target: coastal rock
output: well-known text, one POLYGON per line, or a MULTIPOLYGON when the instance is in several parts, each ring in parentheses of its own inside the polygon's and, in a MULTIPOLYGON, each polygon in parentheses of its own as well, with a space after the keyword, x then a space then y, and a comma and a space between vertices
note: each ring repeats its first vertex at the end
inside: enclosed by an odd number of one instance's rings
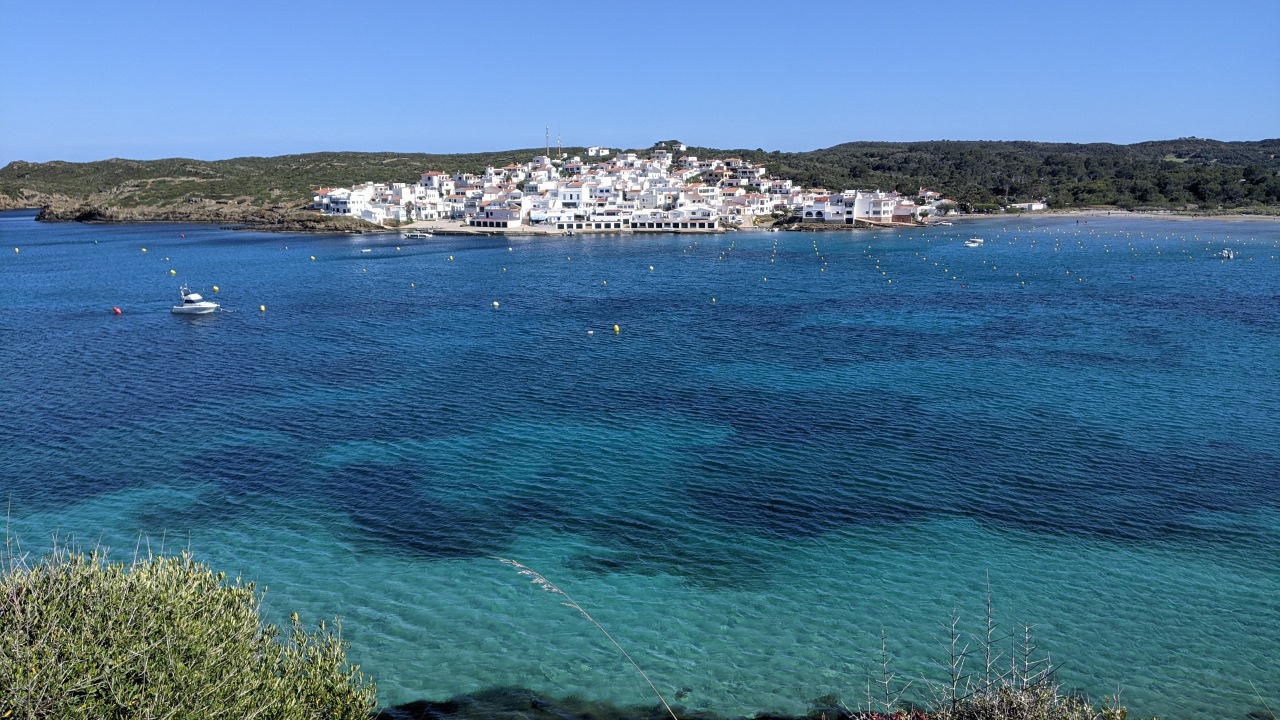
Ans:
POLYGON ((329 216, 299 208, 264 208, 252 206, 208 203, 172 206, 122 208, 103 204, 78 202, 63 198, 51 198, 45 197, 36 219, 43 222, 105 222, 120 223, 165 222, 210 224, 241 226, 245 229, 276 232, 376 232, 384 229, 376 225, 354 218, 329 216))

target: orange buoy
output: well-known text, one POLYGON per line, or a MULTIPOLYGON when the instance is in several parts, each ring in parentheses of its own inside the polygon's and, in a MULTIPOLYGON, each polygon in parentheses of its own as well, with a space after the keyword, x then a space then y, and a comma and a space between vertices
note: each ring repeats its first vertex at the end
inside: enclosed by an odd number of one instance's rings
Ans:
POLYGON ((114 315, 121 315, 122 313, 121 309, 117 306, 113 306, 112 309, 114 315))

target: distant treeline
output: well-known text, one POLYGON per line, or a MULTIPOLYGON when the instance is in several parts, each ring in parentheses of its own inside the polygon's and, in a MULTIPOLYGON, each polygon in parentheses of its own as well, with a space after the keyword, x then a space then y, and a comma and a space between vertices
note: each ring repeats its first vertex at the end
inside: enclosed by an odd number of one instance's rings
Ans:
MULTIPOLYGON (((923 186, 943 193, 966 209, 984 210, 1015 202, 1047 201, 1052 208, 1100 206, 1213 210, 1280 206, 1280 139, 1236 143, 1186 138, 1129 145, 977 141, 939 141, 904 143, 854 142, 816 151, 792 153, 688 147, 683 153, 704 158, 739 157, 765 166, 772 176, 790 179, 802 185, 838 191, 848 189, 884 189, 913 194, 923 186)), ((368 181, 417 182, 424 171, 479 172, 486 166, 518 165, 546 152, 542 147, 489 153, 453 154, 327 152, 264 158, 251 157, 217 161, 171 159, 150 161, 110 160, 86 163, 11 163, 0 170, 0 207, 41 205, 44 197, 55 196, 125 208, 168 206, 208 201, 270 207, 302 207, 318 187, 344 187, 368 181)), ((566 148, 567 153, 586 156, 583 148, 566 148)), ((652 147, 635 151, 645 156, 652 147)))
MULTIPOLYGON (((1021 142, 943 141, 903 143, 854 142, 812 152, 788 153, 742 150, 732 151, 741 158, 766 165, 771 175, 787 178, 807 186, 839 191, 846 189, 882 189, 914 194, 921 186, 938 191, 968 208, 983 209, 1018 202, 1047 201, 1052 208, 1072 208, 1102 205, 1130 208, 1214 209, 1280 205, 1280 140, 1229 142, 1188 138, 1128 145, 1021 142)), ((726 151, 688 147, 688 154, 720 158, 726 151)))

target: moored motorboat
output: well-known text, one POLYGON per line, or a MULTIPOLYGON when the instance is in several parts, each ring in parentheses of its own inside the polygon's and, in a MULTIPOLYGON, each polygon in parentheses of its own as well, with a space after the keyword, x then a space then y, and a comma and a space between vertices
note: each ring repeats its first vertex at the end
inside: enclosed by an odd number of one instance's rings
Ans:
POLYGON ((211 301, 204 300, 200 294, 190 291, 187 285, 183 284, 180 289, 183 304, 172 307, 172 313, 190 315, 210 314, 220 308, 219 304, 211 301))
POLYGON ((972 237, 964 242, 965 246, 968 247, 981 247, 984 243, 984 239, 979 237, 972 237))
POLYGON ((431 233, 423 231, 407 231, 402 233, 403 237, 411 239, 427 239, 433 237, 431 233))

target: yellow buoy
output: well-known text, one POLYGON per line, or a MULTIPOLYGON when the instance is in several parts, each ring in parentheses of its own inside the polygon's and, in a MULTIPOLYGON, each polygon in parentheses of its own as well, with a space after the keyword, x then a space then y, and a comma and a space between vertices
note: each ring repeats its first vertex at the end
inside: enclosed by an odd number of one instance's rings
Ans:
POLYGON ((265 305, 260 305, 260 310, 261 312, 265 312, 266 308, 265 305))
POLYGON ((219 286, 215 285, 212 288, 215 293, 218 293, 220 290, 219 286))
POLYGON ((714 296, 712 299, 711 297, 711 302, 714 304, 716 302, 716 298, 714 296))
POLYGON ((514 250, 513 249, 512 247, 508 247, 508 251, 510 252, 514 250))
POLYGON ((316 256, 310 256, 310 260, 314 262, 316 258, 314 257, 316 256))
POLYGON ((396 251, 400 251, 402 249, 398 246, 394 249, 396 249, 396 251))
POLYGON ((602 286, 607 286, 607 281, 602 281, 602 286))
POLYGON ((176 270, 172 269, 170 271, 171 276, 174 275, 176 275, 176 270))
POLYGON ((620 329, 619 325, 615 324, 613 328, 615 335, 621 334, 620 333, 620 329))
POLYGON ((654 266, 650 265, 649 268, 650 271, 652 271, 654 270, 654 266))
POLYGON ((144 253, 148 252, 146 251, 148 250, 144 247, 140 250, 144 253))
POLYGON ((453 257, 451 254, 449 257, 449 261, 452 262, 454 258, 453 257))
POLYGON ((416 286, 415 284, 411 282, 411 288, 417 287, 416 286))

